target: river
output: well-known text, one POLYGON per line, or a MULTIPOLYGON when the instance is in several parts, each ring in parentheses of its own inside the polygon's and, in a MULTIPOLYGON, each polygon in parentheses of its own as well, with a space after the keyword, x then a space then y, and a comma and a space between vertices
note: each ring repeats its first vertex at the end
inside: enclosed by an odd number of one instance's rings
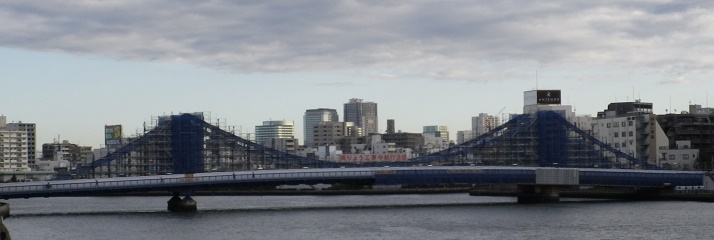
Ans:
POLYGON ((75 240, 122 239, 152 239, 156 240, 199 239, 435 239, 714 239, 714 203, 682 202, 571 201, 549 204, 517 204, 515 198, 501 197, 471 197, 466 194, 318 196, 195 196, 200 211, 196 213, 170 213, 165 210, 168 197, 91 197, 15 199, 9 200, 13 217, 4 220, 14 239, 71 239, 75 240))

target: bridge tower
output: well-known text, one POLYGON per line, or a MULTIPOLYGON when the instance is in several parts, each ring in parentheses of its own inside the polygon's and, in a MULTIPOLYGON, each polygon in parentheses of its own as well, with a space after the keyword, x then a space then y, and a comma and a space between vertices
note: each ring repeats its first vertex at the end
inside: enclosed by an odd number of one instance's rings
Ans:
POLYGON ((540 167, 551 167, 566 166, 567 154, 567 144, 568 138, 566 126, 558 122, 556 118, 565 118, 563 112, 552 112, 540 111, 535 114, 537 114, 537 123, 538 145, 537 149, 538 155, 538 163, 540 167))
POLYGON ((196 118, 188 114, 171 116, 172 122, 171 130, 173 163, 173 173, 178 174, 191 174, 203 172, 203 150, 205 135, 205 131, 202 123, 197 121, 196 118))
MULTIPOLYGON (((203 149, 205 137, 205 131, 203 123, 193 116, 189 114, 184 114, 180 115, 175 115, 171 116, 171 129, 173 164, 173 173, 178 174, 185 174, 185 180, 193 179, 193 174, 203 172, 204 167, 203 154, 203 149)), ((187 188, 173 190, 173 196, 168 202, 168 210, 176 212, 197 211, 197 203, 189 196, 193 193, 193 189, 187 188), (183 199, 179 196, 184 195, 183 199)))

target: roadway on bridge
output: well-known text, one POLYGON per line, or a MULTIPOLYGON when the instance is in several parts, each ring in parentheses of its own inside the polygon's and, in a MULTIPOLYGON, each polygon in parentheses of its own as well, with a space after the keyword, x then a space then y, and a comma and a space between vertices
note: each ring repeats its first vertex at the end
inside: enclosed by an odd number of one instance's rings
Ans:
MULTIPOLYGON (((350 183, 359 182, 363 184, 388 185, 455 184, 535 184, 536 167, 435 166, 422 166, 418 167, 391 167, 310 169, 269 170, 201 173, 190 175, 166 175, 53 181, 37 182, 11 183, 0 184, 0 199, 41 197, 84 196, 100 193, 115 192, 165 191, 180 192, 203 188, 239 186, 249 184, 263 184, 276 185, 285 184, 350 183)), ((580 185, 602 185, 652 187, 673 186, 698 186, 703 185, 704 172, 691 172, 652 170, 612 169, 578 169, 580 177, 580 185)))

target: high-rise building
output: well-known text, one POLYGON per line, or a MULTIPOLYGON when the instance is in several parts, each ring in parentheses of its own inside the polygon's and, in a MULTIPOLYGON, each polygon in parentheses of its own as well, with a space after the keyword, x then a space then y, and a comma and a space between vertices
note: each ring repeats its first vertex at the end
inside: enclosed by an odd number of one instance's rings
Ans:
POLYGON ((499 117, 495 116, 491 116, 485 113, 481 113, 476 117, 472 117, 472 127, 471 132, 472 136, 465 140, 471 139, 470 138, 477 137, 490 131, 498 127, 500 123, 499 117))
POLYGON ((665 133, 660 125, 657 121, 657 116, 653 114, 653 104, 637 101, 635 102, 622 102, 610 103, 607 109, 602 112, 599 112, 597 117, 591 121, 593 136, 607 144, 625 153, 652 164, 657 164, 657 159, 660 155, 661 149, 667 149, 669 145, 669 141, 665 133))
POLYGON ((395 124, 394 119, 388 119, 387 122, 387 128, 386 132, 387 134, 391 134, 395 133, 395 124))
POLYGON ((359 130, 355 128, 352 122, 321 122, 313 127, 313 143, 310 147, 316 147, 330 145, 338 145, 340 140, 345 137, 355 136, 359 134, 359 130))
POLYGON ((34 124, 31 124, 31 132, 28 129, 20 128, 20 125, 25 126, 25 124, 19 123, 14 123, 6 124, 6 116, 0 116, 0 171, 6 172, 21 171, 30 171, 29 165, 29 155, 32 153, 34 164, 34 146, 35 142, 34 129, 34 124), (32 143, 33 151, 29 150, 30 143, 29 139, 32 139, 32 143))
POLYGON ((262 126, 255 126, 255 142, 262 145, 265 140, 274 138, 278 139, 287 138, 294 138, 294 121, 264 121, 262 126))
POLYGON ((351 98, 349 102, 344 104, 344 122, 353 122, 355 126, 361 128, 363 131, 363 133, 366 137, 370 134, 378 133, 378 114, 377 103, 371 102, 365 102, 361 99, 351 98))
POLYGON ((449 140, 449 132, 447 126, 442 126, 435 125, 431 126, 424 126, 423 129, 423 134, 426 136, 430 136, 439 137, 443 139, 444 141, 448 142, 449 140))
POLYGON ((304 144, 307 146, 312 146, 314 142, 314 126, 321 122, 339 122, 339 117, 336 109, 321 108, 316 109, 310 109, 306 110, 304 117, 304 144))
MULTIPOLYGON (((698 105, 690 105, 690 113, 684 114, 669 113, 664 115, 657 116, 657 121, 668 138, 670 149, 676 149, 677 142, 682 141, 689 141, 689 148, 695 149, 699 149, 699 156, 693 169, 704 170, 709 170, 714 169, 714 117, 709 109, 703 109, 698 105)), ((660 152, 659 158, 663 158, 660 152)), ((662 160, 669 160, 667 159, 659 159, 662 160)))
POLYGON ((28 147, 27 151, 28 155, 28 162, 31 167, 35 165, 36 153, 36 127, 35 123, 27 123, 20 122, 16 123, 7 123, 7 129, 13 131, 23 131, 27 133, 27 141, 28 147))

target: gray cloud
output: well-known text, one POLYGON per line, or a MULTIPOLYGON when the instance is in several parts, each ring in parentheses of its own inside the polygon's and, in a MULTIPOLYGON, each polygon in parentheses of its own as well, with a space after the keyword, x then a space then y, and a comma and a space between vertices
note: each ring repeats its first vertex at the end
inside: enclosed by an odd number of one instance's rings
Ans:
POLYGON ((34 50, 103 55, 115 58, 148 61, 183 61, 208 67, 240 72, 282 72, 369 68, 395 71, 379 73, 384 78, 418 77, 483 81, 517 79, 539 67, 567 70, 593 67, 668 75, 660 83, 680 83, 683 75, 711 73, 714 63, 714 35, 712 2, 706 1, 596 1, 387 1, 153 1, 17 1, 0 2, 0 46, 34 50))

